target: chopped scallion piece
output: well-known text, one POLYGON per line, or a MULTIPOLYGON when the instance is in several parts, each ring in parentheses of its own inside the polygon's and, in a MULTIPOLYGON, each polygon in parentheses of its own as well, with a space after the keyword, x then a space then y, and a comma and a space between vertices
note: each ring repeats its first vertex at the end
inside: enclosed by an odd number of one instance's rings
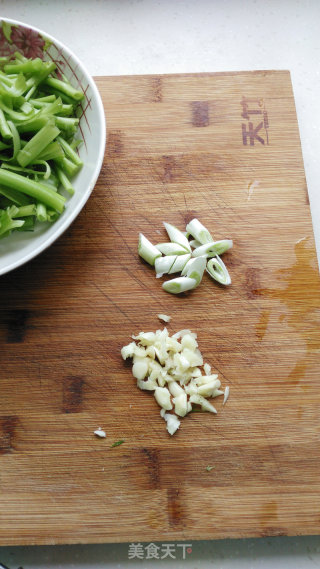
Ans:
POLYGON ((169 256, 172 255, 185 255, 187 251, 186 251, 185 247, 179 244, 171 242, 167 243, 160 243, 156 245, 156 247, 159 251, 165 255, 169 256))
POLYGON ((181 231, 171 224, 164 222, 163 223, 163 224, 166 230, 171 241, 171 242, 179 244, 187 250, 187 252, 191 252, 191 250, 189 242, 187 238, 181 231))
POLYGON ((141 232, 139 235, 138 254, 147 262, 154 267, 155 261, 158 257, 161 257, 161 252, 144 236, 141 232))
POLYGON ((174 294, 179 294, 193 289, 197 287, 197 282, 195 279, 187 277, 177 277, 177 278, 164 282, 162 286, 165 291, 174 294))
POLYGON ((193 236, 195 240, 196 240, 202 244, 208 243, 213 241, 213 239, 211 235, 204 225, 202 225, 202 223, 197 219, 195 218, 187 224, 186 229, 188 233, 189 234, 193 236))
POLYGON ((197 248, 193 250, 192 255, 195 257, 202 256, 204 255, 208 257, 212 257, 216 255, 221 255, 233 246, 232 240, 224 239, 226 240, 215 241, 217 242, 211 242, 204 244, 197 248))
POLYGON ((211 277, 215 280, 224 285, 231 285, 231 279, 227 269, 225 265, 218 255, 208 261, 206 270, 211 277))

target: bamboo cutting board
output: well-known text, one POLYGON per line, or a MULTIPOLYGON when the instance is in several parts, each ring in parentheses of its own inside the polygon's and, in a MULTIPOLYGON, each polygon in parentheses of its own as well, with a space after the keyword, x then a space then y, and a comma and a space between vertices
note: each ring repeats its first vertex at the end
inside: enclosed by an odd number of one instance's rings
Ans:
POLYGON ((108 127, 108 144, 102 171, 92 197, 74 224, 50 249, 25 266, 0 279, 1 324, 0 411, 0 545, 124 541, 150 541, 320 533, 319 319, 320 299, 319 278, 295 108, 289 72, 282 71, 215 74, 100 78, 96 80, 104 102, 108 127), (152 395, 136 389, 129 365, 121 361, 120 350, 133 333, 161 328, 157 313, 171 314, 170 333, 188 327, 198 333, 199 347, 220 378, 223 386, 230 385, 230 399, 225 407, 217 400, 218 414, 193 413, 182 420, 181 429, 170 438, 152 395), (217 239, 231 237, 235 247, 223 257, 232 277, 232 286, 223 289, 206 275, 198 289, 178 298, 164 293, 154 271, 137 257, 137 236, 141 230, 152 242, 164 241, 163 219, 183 229, 192 217, 198 217, 217 239), (100 425, 108 436, 102 440, 92 434, 100 425), (110 448, 119 438, 125 441, 121 446, 110 448))

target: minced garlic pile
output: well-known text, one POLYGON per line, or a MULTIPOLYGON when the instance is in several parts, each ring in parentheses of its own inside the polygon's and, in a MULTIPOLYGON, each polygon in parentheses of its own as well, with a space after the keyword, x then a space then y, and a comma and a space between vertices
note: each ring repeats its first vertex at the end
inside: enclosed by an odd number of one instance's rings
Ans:
POLYGON ((121 355, 125 361, 128 357, 133 358, 132 374, 137 380, 137 385, 140 389, 154 392, 154 396, 161 409, 160 414, 166 420, 168 432, 173 435, 180 426, 180 422, 177 416, 183 417, 192 410, 192 405, 200 406, 202 410, 217 413, 216 408, 206 399, 224 394, 224 404, 230 391, 227 387, 225 391, 220 390, 221 384, 217 374, 211 374, 211 368, 209 364, 203 364, 203 358, 198 346, 197 335, 189 330, 182 330, 170 336, 168 330, 164 328, 155 332, 141 332, 136 336, 132 336, 134 341, 122 348, 121 355), (199 369, 203 366, 204 375, 201 369, 199 369))

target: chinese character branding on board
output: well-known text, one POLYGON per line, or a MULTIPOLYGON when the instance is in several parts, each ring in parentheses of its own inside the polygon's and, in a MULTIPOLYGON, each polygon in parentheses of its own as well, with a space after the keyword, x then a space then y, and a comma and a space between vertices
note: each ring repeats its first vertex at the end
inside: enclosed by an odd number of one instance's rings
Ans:
POLYGON ((268 130, 269 126, 268 115, 265 105, 264 99, 260 98, 248 98, 243 96, 241 101, 242 111, 241 117, 247 121, 242 123, 242 137, 243 145, 248 145, 253 146, 257 143, 264 145, 269 143, 269 137, 268 130))
POLYGON ((192 553, 192 544, 178 543, 179 544, 171 543, 162 543, 161 545, 157 545, 154 543, 150 543, 146 545, 139 543, 130 543, 128 550, 128 559, 159 559, 159 560, 168 558, 175 559, 186 559, 186 557, 192 553))

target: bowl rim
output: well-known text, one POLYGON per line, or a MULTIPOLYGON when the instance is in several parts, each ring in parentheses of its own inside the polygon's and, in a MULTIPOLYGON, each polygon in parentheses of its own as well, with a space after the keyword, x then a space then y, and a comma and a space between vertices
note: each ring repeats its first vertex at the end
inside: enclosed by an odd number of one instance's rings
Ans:
POLYGON ((93 190, 99 175, 102 166, 105 153, 107 130, 106 119, 101 96, 93 78, 79 58, 62 42, 43 30, 33 25, 10 18, 0 16, 0 22, 4 21, 9 23, 33 30, 51 41, 58 47, 66 52, 73 59, 84 74, 95 96, 97 104, 99 118, 101 121, 101 130, 99 140, 99 152, 97 158, 96 165, 92 175, 91 181, 81 198, 69 212, 63 221, 58 230, 46 239, 34 249, 17 260, 12 262, 0 269, 0 276, 5 274, 21 266, 38 255, 46 249, 65 232, 81 211, 87 201, 93 190))

